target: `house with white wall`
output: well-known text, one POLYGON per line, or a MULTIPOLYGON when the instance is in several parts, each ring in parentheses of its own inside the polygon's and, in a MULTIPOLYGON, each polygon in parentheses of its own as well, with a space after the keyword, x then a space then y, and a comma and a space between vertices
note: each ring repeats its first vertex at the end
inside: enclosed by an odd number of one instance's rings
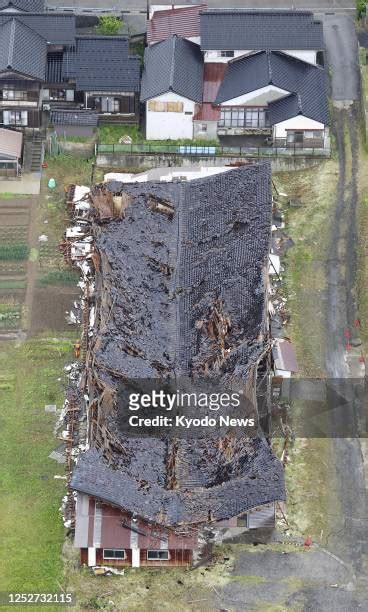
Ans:
POLYGON ((146 103, 146 138, 163 140, 172 139, 193 139, 193 119, 195 104, 202 102, 203 78, 203 60, 201 51, 198 45, 175 35, 145 49, 145 67, 142 78, 141 101, 146 103))
POLYGON ((266 50, 278 50, 313 64, 322 64, 324 51, 323 26, 321 22, 315 19, 312 12, 306 11, 278 10, 212 9, 201 12, 200 27, 200 42, 205 62, 227 62, 255 51, 266 50))
MULTIPOLYGON (((179 9, 172 9, 174 23, 185 38, 176 35, 151 45, 146 51, 141 100, 146 102, 146 138, 170 139, 185 138, 220 139, 223 144, 234 144, 255 146, 274 145, 281 147, 322 148, 328 145, 328 131, 327 76, 323 67, 324 47, 322 23, 315 20, 312 13, 299 11, 256 11, 227 9, 207 10, 197 7, 200 23, 200 40, 196 45, 197 23, 183 25, 183 16, 178 16, 179 9), (182 116, 173 115, 174 105, 168 106, 170 102, 181 102, 175 112, 182 116), (151 90, 143 84, 150 82, 157 84, 151 90), (158 92, 164 81, 166 92, 158 92), (198 82, 200 74, 202 81, 201 88, 198 82)), ((173 28, 168 27, 166 14, 160 30, 158 26, 160 12, 155 12, 156 24, 155 35, 164 37, 173 28)))

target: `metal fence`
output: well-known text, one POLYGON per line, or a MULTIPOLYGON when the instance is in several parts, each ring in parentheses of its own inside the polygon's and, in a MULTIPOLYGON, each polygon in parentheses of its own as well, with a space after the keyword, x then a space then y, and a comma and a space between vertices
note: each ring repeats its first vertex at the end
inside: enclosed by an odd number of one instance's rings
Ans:
POLYGON ((220 146, 213 146, 166 144, 131 143, 133 144, 95 144, 95 151, 96 155, 103 154, 161 154, 187 156, 228 157, 228 156, 239 157, 264 157, 291 156, 330 157, 330 150, 325 148, 274 147, 250 147, 242 146, 238 147, 220 146))

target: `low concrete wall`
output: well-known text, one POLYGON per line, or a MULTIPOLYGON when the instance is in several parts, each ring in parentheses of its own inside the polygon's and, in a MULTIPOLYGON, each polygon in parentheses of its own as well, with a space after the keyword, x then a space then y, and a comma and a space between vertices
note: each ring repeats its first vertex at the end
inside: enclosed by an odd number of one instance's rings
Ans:
POLYGON ((179 166, 189 167, 193 165, 223 166, 254 159, 269 160, 273 171, 292 170, 296 170, 316 166, 322 161, 329 158, 328 154, 325 157, 287 156, 251 158, 237 157, 189 156, 177 155, 123 154, 116 153, 112 154, 106 153, 103 154, 99 153, 96 159, 97 166, 120 169, 135 168, 140 168, 145 169, 149 168, 179 166))
POLYGON ((59 145, 62 151, 65 152, 79 155, 83 157, 90 157, 94 156, 94 143, 82 143, 70 141, 66 141, 59 139, 59 145))

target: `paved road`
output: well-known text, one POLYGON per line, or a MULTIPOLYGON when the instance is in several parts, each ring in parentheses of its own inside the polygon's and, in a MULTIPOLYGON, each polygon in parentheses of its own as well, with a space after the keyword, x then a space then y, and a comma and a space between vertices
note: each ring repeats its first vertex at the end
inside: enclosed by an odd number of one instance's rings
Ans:
MULTIPOLYGON (((210 8, 241 8, 264 9, 278 9, 282 8, 289 9, 297 9, 312 10, 319 13, 327 12, 346 12, 350 14, 355 14, 355 0, 207 0, 207 3, 210 8)), ((129 11, 136 12, 145 11, 147 7, 147 0, 104 0, 63 0, 47 0, 48 5, 54 7, 80 7, 85 9, 89 7, 102 9, 103 8, 115 8, 120 11, 129 11)), ((173 3, 168 0, 148 0, 149 4, 166 4, 169 6, 173 3)), ((198 4, 200 0, 180 0, 179 4, 198 4)))
MULTIPOLYGON (((356 265, 358 188, 359 154, 359 112, 360 82, 357 39, 353 23, 346 16, 327 16, 323 18, 327 48, 327 56, 332 72, 333 125, 339 159, 339 175, 336 197, 335 211, 331 218, 330 241, 326 270, 327 284, 326 331, 326 369, 331 379, 339 379, 347 393, 357 393, 360 384, 354 384, 350 377, 356 376, 357 370, 353 372, 347 359, 345 329, 354 330, 354 321, 357 317, 354 292, 356 265)), ((359 439, 335 438, 333 444, 335 455, 337 496, 339 501, 339 509, 331 508, 331 513, 339 514, 331 528, 332 533, 328 543, 331 549, 348 563, 355 574, 359 585, 356 595, 361 603, 366 596, 366 573, 364 566, 368 550, 367 528, 368 524, 368 508, 363 459, 359 439)), ((332 410, 331 417, 333 426, 340 431, 348 430, 351 423, 356 421, 356 414, 362 411, 362 402, 355 398, 354 405, 338 416, 332 410)), ((356 609, 351 601, 350 609, 356 609)))
POLYGON ((349 17, 342 15, 325 15, 321 17, 324 25, 324 33, 327 50, 327 58, 332 70, 332 96, 335 101, 355 100, 359 100, 359 78, 358 55, 358 43, 354 23, 349 17))

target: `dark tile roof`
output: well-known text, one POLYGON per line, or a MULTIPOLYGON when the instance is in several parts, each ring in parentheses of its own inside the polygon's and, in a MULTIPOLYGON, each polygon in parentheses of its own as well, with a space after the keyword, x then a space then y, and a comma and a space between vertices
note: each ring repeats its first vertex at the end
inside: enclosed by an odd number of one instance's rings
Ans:
MULTIPOLYGON (((219 90, 215 102, 221 103, 257 90, 271 84, 288 92, 297 94, 284 105, 281 100, 277 103, 271 103, 274 110, 270 113, 274 120, 280 115, 288 118, 293 115, 286 115, 295 109, 294 115, 300 113, 323 123, 328 123, 327 84, 327 77, 324 69, 297 59, 280 52, 265 51, 252 54, 241 59, 230 62, 219 90), (292 101, 300 99, 295 108, 292 101)), ((278 121, 271 120, 272 125, 278 121)))
POLYGON ((196 102, 202 101, 203 78, 203 58, 199 45, 176 36, 172 37, 146 48, 144 58, 144 68, 141 87, 141 102, 170 91, 196 102))
POLYGON ((51 110, 50 115, 50 123, 54 125, 91 126, 95 127, 98 123, 98 113, 92 111, 84 110, 51 110))
POLYGON ((0 11, 6 10, 9 14, 13 8, 16 11, 20 11, 37 13, 45 11, 45 0, 0 0, 0 11))
POLYGON ((262 49, 287 50, 320 50, 324 49, 323 32, 322 23, 315 21, 311 12, 280 10, 276 11, 268 10, 259 11, 255 10, 214 9, 203 12, 201 16, 201 46, 203 50, 258 50, 262 49))
POLYGON ((138 92, 140 85, 140 59, 135 56, 129 56, 129 44, 127 38, 119 37, 88 36, 84 37, 76 37, 76 51, 65 52, 63 60, 63 74, 65 78, 76 78, 76 89, 80 91, 117 91, 138 92))
POLYGON ((45 40, 41 36, 24 24, 17 18, 12 18, 8 16, 7 20, 0 24, 0 71, 12 70, 40 80, 45 80, 47 45, 45 40))
MULTIPOLYGON (((45 39, 48 43, 57 44, 68 44, 73 45, 75 42, 75 16, 69 14, 49 13, 18 13, 16 19, 33 30, 45 39)), ((5 13, 0 13, 0 25, 9 20, 9 14, 5 13)))
POLYGON ((244 450, 242 475, 221 484, 205 489, 191 489, 190 493, 176 489, 170 490, 156 484, 150 483, 149 487, 141 487, 142 478, 147 481, 146 471, 142 471, 138 480, 127 473, 110 468, 94 448, 80 455, 72 477, 71 488, 81 492, 98 498, 103 501, 116 505, 143 518, 163 525, 172 526, 180 524, 207 523, 210 514, 213 521, 228 519, 248 510, 275 501, 283 501, 285 497, 283 469, 280 463, 272 454, 268 445, 263 439, 257 438, 248 441, 247 452, 244 450))
POLYGON ((307 74, 301 83, 297 92, 269 104, 269 118, 271 125, 284 121, 299 114, 329 126, 330 120, 327 92, 327 76, 324 70, 320 70, 307 74))
POLYGON ((181 8, 172 8, 165 10, 155 11, 152 17, 147 24, 147 43, 150 44, 164 40, 175 34, 184 38, 200 36, 200 19, 199 15, 200 11, 206 8, 206 3, 200 5, 183 7, 181 8))

